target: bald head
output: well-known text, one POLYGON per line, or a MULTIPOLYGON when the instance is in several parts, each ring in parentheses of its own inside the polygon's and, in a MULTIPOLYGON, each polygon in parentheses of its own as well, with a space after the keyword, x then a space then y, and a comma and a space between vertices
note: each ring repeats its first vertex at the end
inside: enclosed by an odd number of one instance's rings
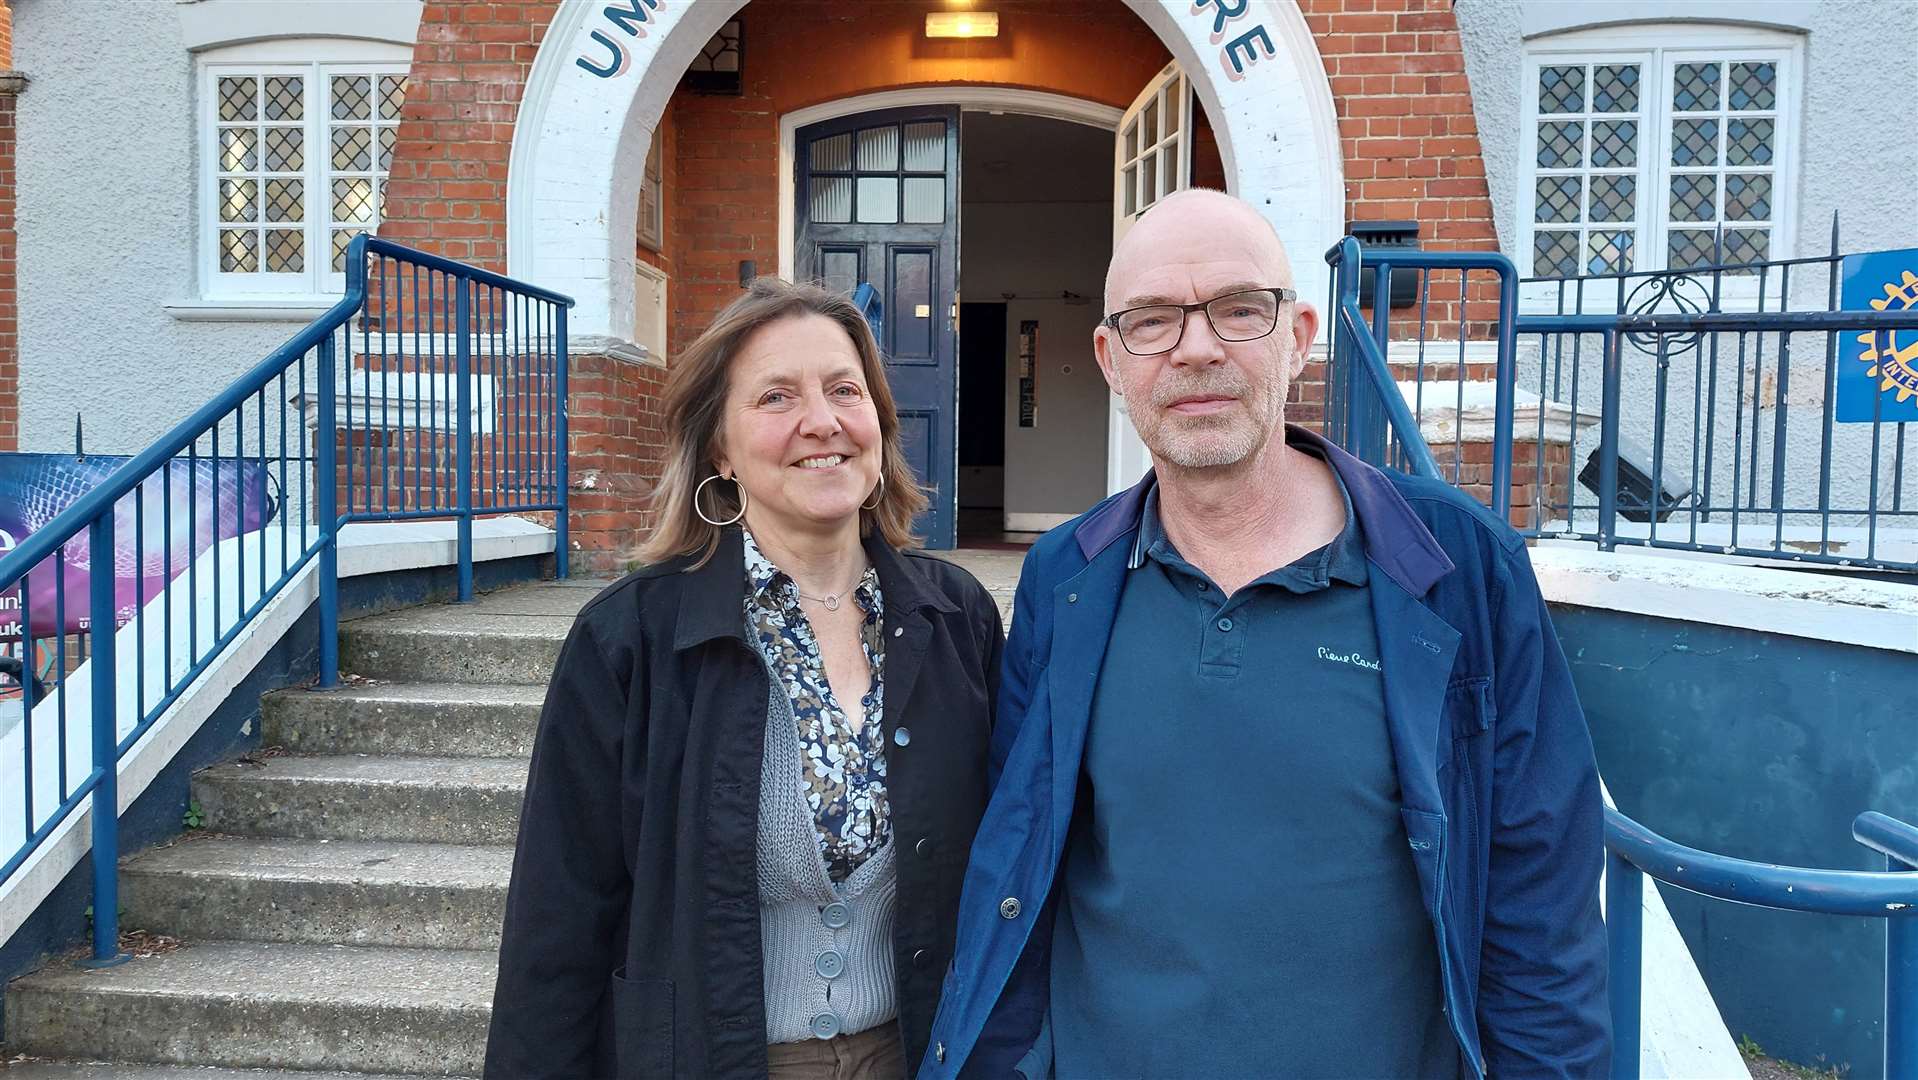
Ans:
POLYGON ((1292 287, 1293 279, 1287 249, 1268 220, 1246 201, 1213 189, 1191 189, 1173 193, 1150 208, 1115 246, 1106 280, 1105 307, 1108 313, 1149 302, 1201 300, 1226 289, 1205 292, 1209 286, 1254 284, 1267 287, 1292 287), (1200 292, 1184 299, 1165 290, 1183 278, 1200 292), (1204 281, 1205 277, 1232 276, 1235 265, 1256 281, 1204 281))

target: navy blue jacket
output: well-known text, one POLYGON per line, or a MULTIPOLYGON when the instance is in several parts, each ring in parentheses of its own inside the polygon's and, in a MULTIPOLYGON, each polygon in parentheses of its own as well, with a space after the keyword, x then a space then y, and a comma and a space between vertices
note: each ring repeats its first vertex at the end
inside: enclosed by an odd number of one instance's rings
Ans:
MULTIPOLYGON (((1386 718, 1401 790, 1403 821, 1439 949, 1447 1014, 1465 1056, 1479 1076, 1599 1077, 1609 1069, 1610 1031, 1598 883, 1602 864, 1602 802, 1590 738, 1521 537, 1476 502, 1444 482, 1380 471, 1296 428, 1290 436, 1317 444, 1345 484, 1362 533, 1382 664, 1386 718)), ((1055 890, 1074 805, 1092 703, 1150 476, 1040 540, 1025 559, 1006 650, 989 769, 995 789, 971 853, 960 909, 955 952, 919 1080, 1009 1076, 1033 1044, 1047 1007, 1055 890)))

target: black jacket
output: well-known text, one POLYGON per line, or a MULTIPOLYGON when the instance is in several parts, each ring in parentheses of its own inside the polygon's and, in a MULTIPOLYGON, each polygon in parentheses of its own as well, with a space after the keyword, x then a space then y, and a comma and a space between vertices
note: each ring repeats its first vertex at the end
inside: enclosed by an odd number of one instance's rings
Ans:
MULTIPOLYGON (((698 570, 682 559, 634 572, 603 591, 582 610, 560 655, 539 722, 507 903, 486 1063, 488 1080, 764 1076, 768 1066, 755 848, 769 677, 745 633, 743 547, 737 527, 726 530, 716 555, 698 570)), ((986 805, 986 758, 1003 638, 996 603, 968 572, 929 555, 894 550, 875 537, 865 543, 884 595, 888 796, 899 862, 894 939, 898 1010, 907 1063, 922 1058, 951 951, 957 903, 974 831, 986 805), (893 738, 901 726, 910 728, 909 746, 893 738)))

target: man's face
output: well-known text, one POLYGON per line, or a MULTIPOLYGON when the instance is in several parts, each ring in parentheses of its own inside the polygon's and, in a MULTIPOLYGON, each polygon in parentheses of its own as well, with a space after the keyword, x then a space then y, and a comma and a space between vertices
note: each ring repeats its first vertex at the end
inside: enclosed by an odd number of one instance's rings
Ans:
MULTIPOLYGON (((1288 386, 1301 368, 1316 328, 1316 316, 1310 306, 1294 300, 1279 304, 1274 332, 1252 341, 1222 341, 1202 311, 1189 312, 1177 347, 1155 356, 1130 353, 1114 328, 1100 327, 1094 347, 1109 385, 1125 399, 1132 421, 1155 458, 1185 468, 1230 467, 1256 455, 1282 427, 1288 386)), ((1244 205, 1209 198, 1162 206, 1141 221, 1116 255, 1108 291, 1108 310, 1114 312, 1149 304, 1190 304, 1246 290, 1293 286, 1282 249, 1244 205)))

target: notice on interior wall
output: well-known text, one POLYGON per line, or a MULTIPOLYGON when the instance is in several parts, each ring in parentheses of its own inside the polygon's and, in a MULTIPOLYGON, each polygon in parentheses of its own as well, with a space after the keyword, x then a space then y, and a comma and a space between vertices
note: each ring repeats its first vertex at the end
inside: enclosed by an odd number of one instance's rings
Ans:
POLYGON ((1022 320, 1020 324, 1018 357, 1019 367, 1019 391, 1018 426, 1024 428, 1036 427, 1036 390, 1038 322, 1034 320, 1022 320))

